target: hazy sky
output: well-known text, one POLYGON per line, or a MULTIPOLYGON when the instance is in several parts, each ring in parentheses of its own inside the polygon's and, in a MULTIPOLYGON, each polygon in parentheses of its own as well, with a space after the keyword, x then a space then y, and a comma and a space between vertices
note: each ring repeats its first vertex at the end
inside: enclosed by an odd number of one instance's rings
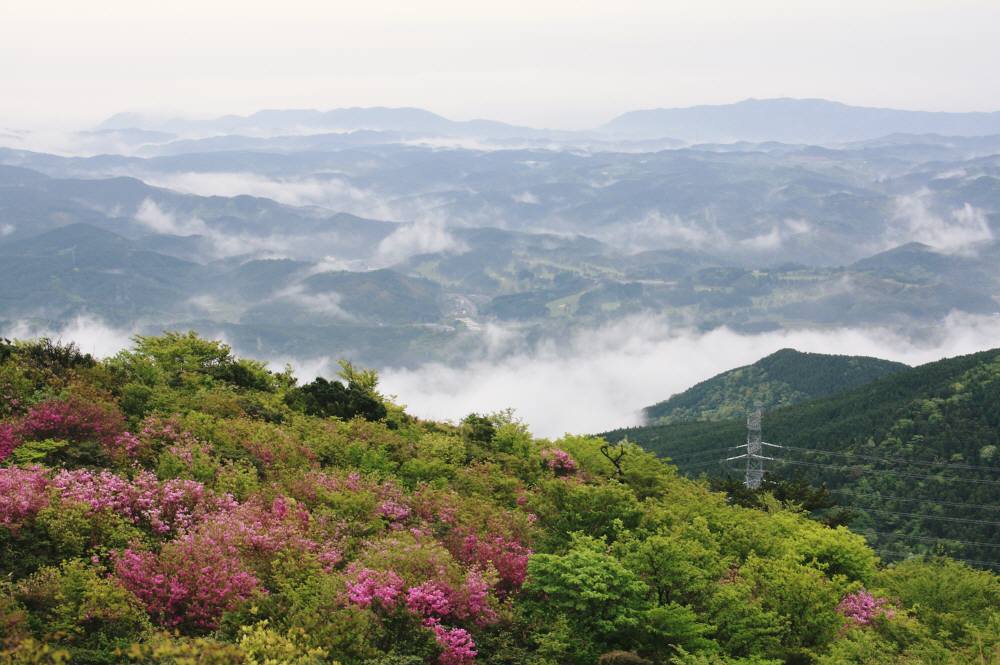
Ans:
POLYGON ((933 110, 1000 110, 1000 0, 730 0, 547 0, 488 2, 473 0, 316 0, 169 0, 0 0, 0 126, 89 124, 119 110, 156 109, 205 114, 246 113, 260 108, 389 105, 421 106, 457 119, 487 117, 525 124, 572 128, 594 126, 628 109, 733 101, 752 96, 828 97, 850 103, 933 110))

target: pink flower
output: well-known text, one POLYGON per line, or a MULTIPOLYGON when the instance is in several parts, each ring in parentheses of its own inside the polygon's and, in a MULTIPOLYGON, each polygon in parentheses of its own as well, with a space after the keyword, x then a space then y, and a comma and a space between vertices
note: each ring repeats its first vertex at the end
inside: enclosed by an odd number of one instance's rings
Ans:
POLYGON ((233 544, 204 534, 186 536, 165 545, 159 557, 150 552, 127 549, 115 559, 115 576, 145 604, 148 612, 163 626, 207 631, 217 628, 219 617, 256 593, 264 592, 255 576, 244 567, 233 544))
POLYGON ((0 525, 16 531, 49 503, 48 487, 49 481, 45 470, 38 466, 29 468, 0 468, 0 525))
POLYGON ((474 662, 477 652, 475 645, 470 633, 466 630, 461 628, 447 628, 441 625, 437 619, 429 618, 423 623, 434 631, 436 643, 443 649, 438 659, 439 665, 469 665, 474 662))
POLYGON ((406 603, 408 609, 415 614, 427 617, 444 617, 452 613, 452 603, 450 599, 452 595, 451 589, 441 583, 430 581, 408 589, 406 603))
POLYGON ((21 440, 16 427, 12 424, 8 423, 0 423, 0 462, 4 461, 20 444, 21 440))
POLYGON ((887 600, 883 598, 876 598, 864 588, 854 593, 846 595, 839 604, 837 609, 850 623, 860 626, 870 625, 874 619, 883 614, 891 618, 892 610, 886 607, 887 600))
POLYGON ((546 466, 557 475, 566 475, 574 473, 577 469, 577 464, 567 451, 556 448, 550 448, 542 451, 541 455, 546 466))
POLYGON ((400 522, 406 519, 410 514, 410 508, 403 504, 393 500, 389 499, 382 501, 379 507, 379 514, 391 522, 400 522))
POLYGON ((515 591, 523 585, 526 575, 528 559, 533 551, 516 541, 497 535, 482 537, 473 534, 466 537, 456 555, 463 563, 472 564, 481 569, 491 566, 497 570, 504 591, 515 591))
POLYGON ((22 438, 38 440, 51 438, 73 441, 95 440, 107 445, 114 445, 115 438, 124 431, 124 419, 116 408, 72 397, 64 400, 60 399, 48 400, 32 407, 21 423, 19 429, 22 438))
POLYGON ((358 571, 355 581, 347 584, 348 599, 353 603, 362 607, 369 607, 376 601, 383 607, 389 609, 394 608, 403 588, 403 580, 394 571, 378 571, 365 568, 358 571))

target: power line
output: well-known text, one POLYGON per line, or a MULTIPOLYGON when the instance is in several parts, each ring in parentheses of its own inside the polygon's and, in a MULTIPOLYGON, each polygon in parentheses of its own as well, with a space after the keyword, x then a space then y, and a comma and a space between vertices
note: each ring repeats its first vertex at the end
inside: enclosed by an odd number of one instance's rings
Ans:
POLYGON ((1000 466, 987 466, 917 460, 913 460, 905 458, 886 458, 851 452, 841 452, 822 449, 773 444, 764 442, 766 446, 796 451, 852 458, 856 458, 893 464, 903 464, 927 466, 941 466, 945 468, 972 470, 983 470, 993 472, 1000 472, 1000 466))
POLYGON ((1000 521, 979 520, 970 518, 959 518, 955 517, 939 516, 921 513, 902 512, 885 510, 876 508, 859 508, 859 510, 884 514, 903 516, 917 517, 934 520, 976 524, 1000 526, 1000 521))
MULTIPOLYGON (((966 563, 972 565, 987 566, 989 567, 1000 568, 1000 562, 956 558, 948 557, 949 559, 966 563)), ((915 558, 926 556, 921 554, 902 553, 889 550, 880 550, 874 550, 879 554, 885 556, 891 556, 904 559, 915 558)))
POLYGON ((961 502, 941 501, 932 499, 914 498, 909 498, 877 493, 861 493, 842 488, 832 489, 823 488, 830 493, 845 494, 858 497, 870 497, 881 500, 928 503, 937 505, 959 507, 981 510, 1000 510, 1000 505, 980 504, 974 504, 961 502))
POLYGON ((1000 543, 991 543, 976 541, 969 541, 957 539, 937 537, 927 537, 870 530, 859 535, 867 536, 871 534, 907 540, 914 540, 944 544, 958 544, 982 547, 1000 548, 1000 543))
POLYGON ((676 457, 667 453, 665 456, 672 462, 676 463, 680 460, 687 459, 696 459, 711 454, 716 454, 741 448, 744 446, 732 446, 730 447, 726 447, 699 451, 690 453, 682 454, 676 457))
POLYGON ((834 465, 779 458, 775 460, 780 463, 814 467, 832 469, 842 471, 858 471, 862 473, 885 474, 911 478, 946 481, 952 481, 979 484, 1000 485, 1000 480, 994 480, 963 478, 951 476, 942 476, 915 474, 879 469, 869 469, 864 467, 852 466, 834 465))

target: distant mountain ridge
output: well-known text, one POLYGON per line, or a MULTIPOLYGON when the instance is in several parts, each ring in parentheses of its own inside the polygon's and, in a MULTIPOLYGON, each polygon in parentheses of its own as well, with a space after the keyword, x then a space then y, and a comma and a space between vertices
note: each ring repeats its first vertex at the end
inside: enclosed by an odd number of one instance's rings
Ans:
POLYGON ((349 131, 366 130, 441 135, 476 136, 499 138, 554 133, 547 131, 484 119, 454 121, 427 110, 413 107, 348 107, 322 111, 314 109, 271 109, 258 111, 248 115, 227 115, 211 119, 171 118, 155 118, 132 112, 117 113, 96 126, 98 130, 123 130, 136 128, 177 133, 228 134, 286 132, 291 130, 308 131, 349 131))
POLYGON ((425 109, 413 107, 349 107, 326 110, 306 109, 265 109, 246 115, 226 115, 214 118, 155 117, 133 112, 116 113, 94 128, 100 132, 150 131, 186 135, 217 136, 225 135, 272 136, 283 134, 366 131, 431 136, 502 139, 614 137, 631 140, 675 139, 693 143, 774 142, 832 144, 872 141, 891 137, 927 135, 930 142, 939 142, 942 137, 968 137, 1000 134, 1000 112, 938 112, 855 106, 823 99, 776 98, 743 100, 737 103, 633 110, 623 113, 598 128, 578 131, 536 128, 486 119, 453 120, 425 109))
POLYGON ((674 108, 659 108, 626 112, 607 123, 601 129, 607 132, 633 138, 668 136, 694 142, 778 141, 794 143, 834 143, 870 140, 895 134, 937 134, 959 136, 982 136, 1000 133, 1000 112, 929 112, 853 106, 821 99, 748 99, 737 103, 674 108))
POLYGON ((714 421, 740 417, 757 401, 766 410, 795 404, 854 388, 897 371, 909 368, 906 364, 870 357, 805 353, 786 347, 752 364, 724 372, 666 400, 643 410, 649 423, 667 424, 675 422, 706 420, 714 421))

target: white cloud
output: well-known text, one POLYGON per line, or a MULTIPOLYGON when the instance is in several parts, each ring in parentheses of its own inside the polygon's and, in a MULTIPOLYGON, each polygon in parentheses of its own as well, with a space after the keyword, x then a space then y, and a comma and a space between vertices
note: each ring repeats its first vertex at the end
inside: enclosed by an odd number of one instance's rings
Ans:
POLYGON ((147 198, 141 202, 134 215, 134 219, 156 233, 182 235, 204 235, 209 233, 209 229, 203 221, 195 217, 180 219, 175 214, 165 211, 153 199, 147 198))
POLYGON ((466 245, 449 233, 443 222, 428 219, 401 226, 380 242, 376 255, 377 259, 388 265, 397 263, 415 255, 440 252, 462 253, 468 249, 466 245))
POLYGON ((2 224, 0 227, 0 237, 4 237, 12 234, 16 231, 16 226, 12 224, 2 224))
POLYGON ((102 358, 111 356, 123 349, 131 346, 131 338, 137 330, 111 326, 96 318, 88 316, 79 316, 62 325, 56 326, 35 324, 23 321, 17 323, 0 333, 0 337, 15 339, 25 339, 45 337, 62 342, 75 342, 83 352, 102 358))
POLYGON ((332 291, 320 293, 307 293, 303 285, 298 284, 276 293, 273 299, 289 301, 314 313, 333 318, 347 321, 351 321, 355 318, 341 307, 341 295, 332 291))
POLYGON ((893 216, 889 224, 885 240, 887 249, 911 241, 925 244, 942 253, 973 253, 975 244, 992 240, 993 236, 984 211, 967 203, 945 216, 934 213, 932 194, 926 189, 913 194, 900 196, 895 199, 893 216))
POLYGON ((429 364, 413 369, 393 369, 382 372, 383 391, 397 395, 412 413, 423 417, 456 420, 473 411, 483 412, 513 407, 537 435, 558 436, 565 432, 593 432, 640 423, 640 409, 666 398, 720 372, 753 362, 779 349, 789 347, 807 351, 875 356, 915 364, 990 348, 1000 339, 1000 317, 978 317, 951 315, 937 326, 934 340, 914 341, 886 329, 797 330, 745 335, 723 328, 704 333, 672 328, 658 319, 643 317, 629 319, 598 330, 581 331, 559 344, 550 341, 507 357, 482 360, 459 367, 429 364))
MULTIPOLYGON (((1000 336, 1000 316, 952 314, 930 328, 934 337, 917 341, 885 328, 857 328, 778 331, 758 334, 741 334, 725 328, 702 332, 668 326, 664 321, 648 316, 631 318, 599 329, 579 331, 563 341, 549 339, 528 349, 521 331, 491 325, 483 329, 483 359, 459 367, 432 363, 412 369, 389 369, 381 372, 381 391, 398 396, 412 414, 427 418, 458 420, 471 412, 489 412, 512 406, 538 436, 558 436, 566 432, 594 432, 640 423, 640 409, 664 399, 718 373, 753 362, 781 348, 791 347, 803 351, 876 356, 914 365, 995 347, 1000 336)), ((43 336, 78 343, 83 351, 105 358, 128 346, 135 331, 111 326, 92 317, 79 317, 60 327, 49 327, 18 323, 0 333, 3 337, 24 338, 43 336)), ((335 376, 336 368, 329 355, 310 358, 272 358, 271 367, 278 370, 291 363, 300 381, 307 382, 318 376, 335 376)), ((261 354, 237 348, 238 353, 252 357, 261 354)))

